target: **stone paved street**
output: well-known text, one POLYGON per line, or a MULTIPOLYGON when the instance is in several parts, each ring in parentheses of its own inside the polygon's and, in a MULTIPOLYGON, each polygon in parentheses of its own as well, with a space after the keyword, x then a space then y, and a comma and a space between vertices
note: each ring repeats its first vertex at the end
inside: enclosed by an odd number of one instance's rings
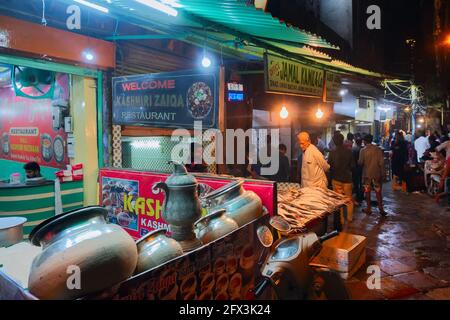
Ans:
POLYGON ((407 194, 397 191, 393 191, 387 183, 384 189, 385 208, 389 216, 383 219, 374 208, 372 215, 368 216, 361 212, 361 207, 356 210, 353 222, 345 227, 344 231, 354 234, 362 235, 367 237, 367 255, 366 264, 351 279, 347 280, 347 286, 353 298, 357 300, 376 299, 400 299, 435 300, 450 299, 450 214, 444 206, 446 199, 442 201, 440 205, 424 194, 407 194), (381 290, 369 290, 366 285, 367 273, 367 266, 376 264, 380 266, 382 273, 381 290))

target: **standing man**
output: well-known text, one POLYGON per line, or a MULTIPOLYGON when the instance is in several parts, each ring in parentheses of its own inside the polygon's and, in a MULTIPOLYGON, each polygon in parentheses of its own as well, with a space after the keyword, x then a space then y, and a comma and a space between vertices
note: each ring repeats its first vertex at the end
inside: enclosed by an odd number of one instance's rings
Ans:
POLYGON ((310 135, 311 143, 317 147, 320 152, 324 155, 328 150, 326 145, 324 141, 320 138, 319 134, 315 133, 311 133, 310 135))
POLYGON ((362 149, 362 140, 359 136, 357 139, 356 137, 355 143, 352 149, 352 153, 353 159, 355 166, 352 171, 353 187, 353 192, 355 195, 355 199, 359 205, 360 205, 364 198, 364 193, 362 185, 362 168, 358 163, 360 157, 360 153, 362 149))
MULTIPOLYGON (((354 205, 353 207, 352 188, 352 170, 355 166, 352 153, 347 146, 344 146, 344 137, 342 134, 338 134, 333 138, 336 148, 330 151, 328 162, 330 166, 331 175, 333 190, 338 193, 346 196, 348 201, 347 208, 347 220, 352 223, 354 205)), ((341 224, 345 224, 343 208, 341 209, 341 224)))
POLYGON ((334 149, 335 147, 334 141, 333 140, 334 136, 335 136, 341 133, 340 130, 338 130, 334 132, 333 137, 330 142, 329 141, 328 147, 330 151, 334 149))
POLYGON ((352 150, 352 149, 354 142, 354 136, 353 134, 349 132, 347 135, 347 140, 344 141, 344 145, 348 150, 352 150))
POLYGON ((430 147, 429 139, 426 136, 424 132, 421 132, 419 137, 415 140, 414 145, 415 149, 417 153, 417 159, 418 163, 423 163, 422 158, 426 150, 428 150, 430 147))
POLYGON ((290 170, 290 164, 289 159, 286 155, 287 151, 287 148, 285 144, 280 144, 279 147, 279 168, 276 177, 275 181, 280 182, 289 182, 290 170))
POLYGON ((298 136, 298 141, 300 146, 303 151, 302 164, 302 179, 301 181, 302 187, 319 187, 325 189, 327 189, 328 182, 325 173, 331 168, 325 160, 322 154, 311 142, 309 134, 306 132, 301 132, 298 136))
POLYGON ((367 209, 363 210, 366 214, 371 214, 371 193, 372 187, 375 191, 378 203, 379 212, 382 216, 386 216, 388 214, 384 211, 382 199, 382 185, 384 174, 384 160, 383 151, 378 147, 372 144, 373 140, 373 136, 369 134, 363 138, 366 147, 361 150, 358 164, 362 166, 363 170, 363 183, 367 204, 367 209))

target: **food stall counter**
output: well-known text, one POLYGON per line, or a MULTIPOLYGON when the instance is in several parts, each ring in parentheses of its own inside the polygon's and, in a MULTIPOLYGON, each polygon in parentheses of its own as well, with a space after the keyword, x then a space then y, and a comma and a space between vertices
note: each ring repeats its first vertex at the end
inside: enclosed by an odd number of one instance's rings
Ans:
POLYGON ((55 185, 54 181, 50 180, 37 184, 28 184, 24 183, 18 184, 12 184, 0 182, 0 217, 6 217, 15 216, 27 218, 27 221, 24 225, 24 237, 28 237, 28 235, 35 226, 49 218, 55 215, 55 200, 58 195, 61 197, 62 209, 63 212, 79 208, 83 206, 83 181, 65 182, 60 184, 60 190, 55 190, 55 185))

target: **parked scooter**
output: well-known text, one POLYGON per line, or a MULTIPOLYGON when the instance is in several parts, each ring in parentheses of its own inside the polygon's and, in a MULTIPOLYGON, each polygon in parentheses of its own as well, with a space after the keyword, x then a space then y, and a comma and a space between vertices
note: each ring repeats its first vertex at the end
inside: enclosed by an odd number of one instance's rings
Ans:
POLYGON ((343 281, 337 272, 324 268, 311 267, 309 263, 313 257, 320 253, 323 242, 338 235, 336 230, 319 238, 314 232, 307 232, 290 236, 290 224, 278 216, 270 219, 270 225, 277 231, 279 239, 274 243, 273 235, 267 226, 262 226, 258 231, 258 238, 265 247, 271 250, 263 261, 264 251, 260 258, 260 263, 262 280, 256 285, 254 293, 256 298, 270 300, 274 299, 283 300, 348 300, 350 297, 343 281))

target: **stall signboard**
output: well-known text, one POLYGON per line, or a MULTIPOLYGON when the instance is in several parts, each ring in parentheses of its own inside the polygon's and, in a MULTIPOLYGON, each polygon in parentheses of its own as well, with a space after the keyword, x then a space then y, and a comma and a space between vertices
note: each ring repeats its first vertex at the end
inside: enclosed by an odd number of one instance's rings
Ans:
POLYGON ((228 102, 243 102, 244 100, 244 89, 243 84, 237 83, 228 83, 227 86, 228 92, 227 97, 228 95, 228 102))
POLYGON ((341 76, 335 73, 329 72, 327 70, 326 74, 325 83, 325 90, 324 101, 327 102, 342 102, 342 97, 340 93, 341 89, 341 80, 342 80, 341 76))
MULTIPOLYGON (((152 188, 155 184, 166 180, 169 175, 164 173, 154 173, 128 170, 102 169, 100 172, 100 204, 106 207, 108 211, 108 220, 123 227, 133 238, 138 239, 153 230, 164 228, 170 229, 168 225, 164 220, 162 216, 162 212, 164 200, 164 192, 152 188)), ((246 180, 244 184, 244 189, 254 191, 261 199, 263 204, 267 209, 270 214, 274 214, 276 209, 274 205, 276 197, 276 190, 275 183, 271 182, 264 182, 253 180, 246 180)), ((233 180, 209 175, 196 175, 196 178, 203 188, 204 193, 220 188, 233 180)))
POLYGON ((324 86, 324 70, 306 65, 295 61, 273 55, 265 54, 265 88, 266 92, 310 97, 323 98, 324 86))
MULTIPOLYGON (((63 126, 55 122, 55 117, 59 120, 62 113, 63 107, 67 107, 69 99, 69 89, 68 85, 69 81, 67 74, 56 74, 55 79, 53 99, 40 99, 17 96, 13 88, 10 84, 4 85, 0 85, 0 138, 1 144, 0 155, 0 159, 22 162, 29 162, 34 161, 44 166, 58 168, 64 168, 69 162, 66 143, 67 137, 63 126)), ((21 89, 24 95, 29 91, 37 90, 30 87, 21 89)), ((40 88, 41 91, 46 91, 48 88, 40 88)))
POLYGON ((208 71, 195 69, 176 72, 159 73, 119 77, 114 77, 112 81, 113 103, 113 123, 117 125, 148 126, 159 128, 183 128, 190 129, 194 128, 194 121, 201 121, 203 128, 217 128, 219 111, 219 87, 220 77, 219 68, 212 68, 208 71))

